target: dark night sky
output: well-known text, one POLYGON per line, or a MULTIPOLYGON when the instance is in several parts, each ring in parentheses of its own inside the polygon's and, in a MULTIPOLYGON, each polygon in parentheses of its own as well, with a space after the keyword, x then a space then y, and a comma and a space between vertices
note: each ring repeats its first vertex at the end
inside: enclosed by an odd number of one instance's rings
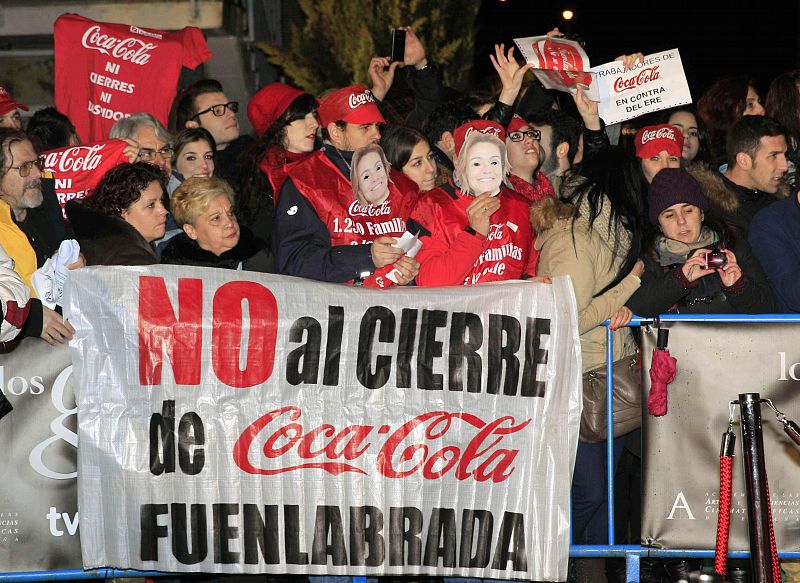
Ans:
POLYGON ((611 1, 587 0, 564 2, 553 0, 485 0, 478 18, 479 26, 476 45, 477 69, 478 79, 494 73, 488 60, 488 53, 495 42, 513 43, 512 38, 543 34, 556 25, 565 32, 561 11, 568 7, 577 14, 570 25, 571 32, 581 35, 587 42, 587 51, 592 65, 603 64, 624 53, 640 51, 645 54, 678 47, 695 102, 714 78, 730 73, 743 73, 753 77, 762 95, 773 78, 783 72, 798 68, 798 0, 775 1, 731 0, 722 11, 719 3, 700 0, 674 2, 645 0, 611 1))

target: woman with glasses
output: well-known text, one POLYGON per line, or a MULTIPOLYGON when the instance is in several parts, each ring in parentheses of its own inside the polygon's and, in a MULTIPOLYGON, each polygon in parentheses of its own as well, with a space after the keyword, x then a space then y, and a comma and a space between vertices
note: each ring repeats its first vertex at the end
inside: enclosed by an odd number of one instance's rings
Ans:
POLYGON ((420 192, 426 192, 437 186, 436 181, 438 175, 436 161, 427 138, 418 130, 402 125, 391 125, 382 133, 381 145, 391 166, 400 170, 418 185, 420 192))
POLYGON ((514 115, 508 126, 508 132, 505 140, 510 170, 509 179, 513 189, 532 203, 542 199, 547 196, 555 196, 553 186, 547 178, 539 169, 542 163, 543 151, 540 144, 541 132, 534 128, 519 116, 514 115))
POLYGON ((102 177, 90 199, 67 201, 66 211, 88 265, 147 265, 160 263, 152 243, 163 237, 168 213, 162 201, 166 184, 166 177, 154 164, 143 162, 121 164, 113 168, 102 177))

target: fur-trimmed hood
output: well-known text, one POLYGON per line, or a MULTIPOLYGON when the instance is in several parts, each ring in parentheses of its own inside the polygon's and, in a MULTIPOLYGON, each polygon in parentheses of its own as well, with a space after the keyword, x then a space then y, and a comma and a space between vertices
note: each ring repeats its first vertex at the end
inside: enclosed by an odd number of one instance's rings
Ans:
MULTIPOLYGON (((531 205, 529 215, 532 227, 537 234, 535 245, 537 249, 541 249, 550 234, 564 229, 594 231, 613 254, 618 255, 630 246, 631 233, 618 221, 611 219, 611 202, 604 197, 598 215, 592 224, 589 223, 590 210, 588 202, 584 198, 579 207, 565 201, 551 197, 547 197, 531 205)), ((562 193, 567 196, 584 181, 584 177, 577 175, 568 180, 562 188, 562 193)))

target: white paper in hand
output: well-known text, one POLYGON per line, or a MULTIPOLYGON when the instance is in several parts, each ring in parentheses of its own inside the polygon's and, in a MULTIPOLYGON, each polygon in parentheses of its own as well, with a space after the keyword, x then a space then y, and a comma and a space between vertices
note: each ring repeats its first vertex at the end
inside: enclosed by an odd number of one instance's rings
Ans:
MULTIPOLYGON (((422 247, 422 243, 419 238, 407 231, 397 240, 394 246, 403 249, 407 257, 414 257, 422 247)), ((397 278, 400 274, 400 271, 395 268, 386 275, 387 278, 397 285, 398 282, 397 278)))
POLYGON ((68 271, 67 266, 77 261, 80 253, 80 246, 76 240, 64 240, 53 256, 47 259, 44 265, 33 274, 31 280, 35 290, 43 305, 54 310, 56 305, 61 305, 62 299, 64 282, 68 271))

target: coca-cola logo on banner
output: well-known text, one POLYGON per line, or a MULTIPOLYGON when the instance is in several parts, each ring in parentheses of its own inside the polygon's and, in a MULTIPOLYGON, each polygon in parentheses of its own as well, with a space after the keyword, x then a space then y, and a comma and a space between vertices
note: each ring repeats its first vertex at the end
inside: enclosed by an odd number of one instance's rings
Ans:
POLYGON ((660 76, 657 65, 655 66, 643 69, 634 77, 626 79, 621 77, 614 80, 613 88, 615 92, 621 92, 636 88, 651 81, 658 80, 660 76))
POLYGON ((366 104, 375 102, 374 98, 370 90, 365 90, 364 92, 356 94, 351 94, 349 97, 348 102, 350 109, 355 109, 361 106, 366 104))
POLYGON ((96 144, 91 146, 78 146, 62 151, 49 152, 45 154, 45 165, 46 169, 56 172, 72 172, 91 171, 97 169, 103 160, 102 151, 104 148, 104 144, 96 144))
POLYGON ((499 483, 506 481, 515 471, 514 461, 520 450, 504 447, 504 437, 520 432, 531 423, 530 419, 519 422, 512 416, 504 416, 486 422, 476 415, 464 412, 453 413, 441 411, 423 413, 397 427, 363 425, 349 426, 339 429, 329 424, 307 430, 301 422, 302 411, 297 407, 287 406, 267 413, 244 429, 233 448, 233 458, 238 467, 249 474, 274 475, 292 471, 317 469, 336 476, 346 472, 369 475, 374 471, 387 478, 404 478, 418 473, 426 480, 440 479, 447 474, 453 474, 457 480, 489 481, 499 483), (462 441, 466 431, 470 435, 468 444, 461 449, 454 447, 448 436, 462 441), (374 459, 375 468, 369 467, 367 459, 374 459))
POLYGON ((143 65, 147 64, 150 58, 150 50, 156 48, 157 44, 147 43, 132 37, 120 39, 115 37, 100 33, 101 27, 96 25, 87 29, 82 38, 82 45, 86 48, 92 50, 96 50, 106 55, 139 65, 143 65))
POLYGON ((668 139, 674 141, 676 140, 674 128, 663 127, 656 130, 644 130, 641 139, 642 146, 650 141, 658 139, 668 139))

